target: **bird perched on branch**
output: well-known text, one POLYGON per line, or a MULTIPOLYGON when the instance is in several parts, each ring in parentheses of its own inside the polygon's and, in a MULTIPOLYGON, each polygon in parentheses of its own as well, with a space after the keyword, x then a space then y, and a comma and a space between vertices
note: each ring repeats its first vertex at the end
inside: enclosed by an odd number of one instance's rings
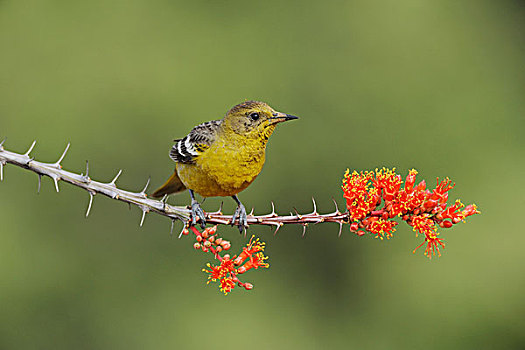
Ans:
POLYGON ((248 101, 237 105, 230 109, 223 119, 207 122, 194 127, 186 137, 177 140, 170 152, 170 158, 176 162, 175 171, 165 184, 153 193, 153 197, 160 197, 188 189, 191 197, 191 202, 192 225, 196 224, 198 217, 203 228, 205 224, 205 215, 194 195, 194 191, 204 197, 225 196, 230 196, 237 202, 237 208, 232 218, 232 226, 237 219, 240 232, 247 226, 247 217, 246 210, 237 195, 254 181, 261 170, 265 161, 265 151, 268 140, 278 123, 290 120, 297 119, 297 117, 276 111, 265 103, 256 101, 248 101))

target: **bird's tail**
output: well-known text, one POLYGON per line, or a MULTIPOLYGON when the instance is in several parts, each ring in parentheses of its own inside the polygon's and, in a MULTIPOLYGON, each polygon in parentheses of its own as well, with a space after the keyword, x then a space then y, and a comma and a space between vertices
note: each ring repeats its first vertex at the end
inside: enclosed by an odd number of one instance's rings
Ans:
POLYGON ((158 198, 163 196, 169 194, 180 192, 186 189, 184 185, 181 181, 178 175, 176 169, 173 174, 171 176, 166 182, 166 183, 156 190, 151 196, 155 198, 158 198))

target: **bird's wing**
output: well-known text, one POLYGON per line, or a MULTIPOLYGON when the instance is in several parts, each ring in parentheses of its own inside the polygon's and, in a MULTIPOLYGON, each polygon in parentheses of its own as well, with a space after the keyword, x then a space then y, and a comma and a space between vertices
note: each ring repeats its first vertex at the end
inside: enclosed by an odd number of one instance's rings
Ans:
POLYGON ((207 150, 214 141, 221 122, 220 120, 216 120, 200 124, 192 129, 190 133, 182 139, 176 140, 177 142, 172 148, 170 152, 170 158, 176 162, 183 163, 194 163, 196 158, 203 152, 207 150))

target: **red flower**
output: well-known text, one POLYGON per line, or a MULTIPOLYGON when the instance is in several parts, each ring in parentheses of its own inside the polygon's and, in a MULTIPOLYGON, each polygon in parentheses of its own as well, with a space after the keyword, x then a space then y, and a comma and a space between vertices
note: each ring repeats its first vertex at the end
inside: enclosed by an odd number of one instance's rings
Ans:
POLYGON ((409 171, 409 173, 406 178, 405 185, 405 191, 407 194, 411 194, 413 191, 413 187, 415 183, 416 175, 419 173, 414 169, 413 169, 409 171))
POLYGON ((226 294, 224 295, 226 295, 233 290, 232 289, 235 287, 235 283, 231 277, 226 277, 220 280, 220 290, 226 294))
POLYGON ((215 265, 207 264, 207 268, 202 271, 209 274, 207 283, 219 281, 220 285, 220 290, 226 294, 232 291, 236 285, 243 287, 247 290, 253 289, 253 284, 239 280, 238 275, 246 272, 251 269, 256 269, 260 267, 268 268, 269 264, 264 261, 268 259, 263 253, 266 244, 253 235, 238 257, 231 259, 229 254, 220 255, 220 251, 229 249, 230 243, 219 237, 215 237, 216 228, 210 230, 206 229, 200 233, 196 228, 192 227, 192 231, 196 234, 196 238, 198 242, 195 243, 195 248, 204 252, 211 252, 220 261, 220 265, 215 265))
POLYGON ((347 169, 343 182, 343 186, 342 186, 348 209, 352 220, 360 220, 364 218, 373 210, 374 210, 380 200, 379 189, 373 189, 369 190, 370 181, 374 176, 372 172, 358 173, 355 170, 351 175, 347 169))
POLYGON ((433 220, 431 219, 429 214, 424 214, 420 215, 417 215, 412 217, 410 222, 408 224, 412 226, 414 231, 416 231, 416 237, 418 232, 426 235, 437 231, 437 229, 433 220))
POLYGON ((395 169, 391 170, 385 168, 373 171, 359 172, 347 170, 343 179, 343 195, 346 200, 349 213, 350 230, 360 236, 368 232, 381 239, 392 237, 397 222, 392 220, 398 216, 411 225, 416 233, 425 235, 425 241, 420 246, 427 243, 425 256, 440 255, 439 248, 444 248, 444 243, 438 236, 437 227, 449 228, 463 220, 468 216, 480 213, 475 205, 469 205, 462 210, 463 206, 459 200, 448 207, 446 203, 449 197, 449 191, 455 186, 449 178, 436 182, 436 188, 431 191, 426 189, 426 184, 424 180, 415 186, 417 171, 413 169, 409 171, 403 188, 401 176, 395 173, 395 169))
POLYGON ((463 216, 466 217, 476 214, 480 214, 480 211, 477 210, 477 206, 474 204, 469 204, 471 205, 466 206, 464 210, 462 212, 463 216))
POLYGON ((268 268, 269 264, 263 261, 269 258, 265 256, 260 252, 250 256, 249 260, 237 269, 237 273, 241 274, 253 268, 257 269, 257 268, 261 267, 268 268))
POLYGON ((395 173, 395 168, 391 170, 386 168, 382 168, 379 172, 376 168, 375 176, 375 180, 372 181, 374 186, 378 189, 382 189, 383 195, 383 199, 386 201, 392 201, 396 196, 400 188, 403 181, 400 176, 395 173))
POLYGON ((378 218, 380 219, 374 221, 367 227, 368 231, 374 234, 376 234, 376 238, 380 238, 382 240, 385 235, 387 239, 388 239, 393 236, 393 232, 395 231, 395 228, 394 228, 397 224, 397 222, 389 220, 383 220, 382 218, 378 218))
POLYGON ((444 242, 441 239, 437 238, 437 233, 432 233, 428 235, 427 235, 423 243, 414 249, 413 253, 415 253, 417 249, 418 249, 426 243, 427 243, 427 246, 425 250, 424 255, 431 259, 432 255, 436 256, 436 252, 440 257, 441 255, 439 248, 440 247, 444 248, 445 246, 444 242))

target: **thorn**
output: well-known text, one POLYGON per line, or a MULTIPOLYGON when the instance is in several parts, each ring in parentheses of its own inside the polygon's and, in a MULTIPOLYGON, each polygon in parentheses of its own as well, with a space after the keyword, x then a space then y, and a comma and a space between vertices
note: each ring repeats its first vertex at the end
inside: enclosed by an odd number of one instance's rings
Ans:
POLYGON ((254 212, 254 209, 253 206, 249 214, 247 215, 249 216, 253 216, 254 212))
POLYGON ((57 162, 54 164, 57 168, 61 168, 61 165, 60 164, 64 158, 70 146, 70 143, 68 143, 63 153, 57 162))
POLYGON ((148 185, 149 187, 151 177, 148 177, 146 184, 142 191, 139 193, 142 194, 145 198, 146 196, 146 192, 148 185))
POLYGON ((167 200, 169 196, 168 194, 165 194, 161 200, 161 201, 163 204, 163 210, 166 211, 167 201, 167 200))
POLYGON ((186 225, 183 225, 182 229, 178 237, 180 239, 182 237, 184 230, 186 227, 186 225))
POLYGON ((338 205, 335 199, 332 197, 332 200, 334 203, 336 211, 334 211, 338 214, 342 214, 341 213, 339 210, 338 205))
POLYGON ((88 183, 90 181, 89 174, 89 163, 87 159, 86 161, 86 174, 81 174, 81 179, 83 182, 88 183))
POLYGON ((308 224, 306 223, 301 226, 303 226, 303 230, 302 237, 305 237, 305 235, 308 224))
POLYGON ((24 155, 27 156, 29 156, 30 153, 33 149, 36 143, 36 140, 34 140, 32 144, 28 150, 24 155))
POLYGON ((318 215, 317 210, 317 209, 316 203, 314 197, 312 197, 313 205, 313 212, 309 215, 318 215))
POLYGON ((90 198, 87 210, 86 215, 85 217, 87 218, 89 216, 93 201, 94 195, 90 192, 89 191, 90 198))
POLYGON ((283 225, 282 221, 281 223, 276 224, 276 230, 274 232, 274 236, 276 235, 278 231, 283 225))
POLYGON ((4 138, 0 143, 0 150, 3 150, 3 145, 5 142, 7 138, 4 138))
POLYGON ((58 177, 54 176, 51 178, 53 178, 57 194, 59 192, 58 181, 61 179, 58 177))
POLYGON ((147 210, 143 209, 143 212, 140 224, 140 227, 142 227, 144 222, 145 216, 147 212, 147 210))
POLYGON ((3 181, 3 173, 4 161, 0 161, 0 181, 3 181))
POLYGON ((296 215, 298 218, 299 219, 303 218, 302 217, 302 215, 298 213, 298 210, 294 207, 293 206, 294 212, 295 210, 296 215))
POLYGON ((38 194, 40 193, 41 185, 41 181, 42 175, 40 174, 38 174, 38 188, 37 192, 38 194))
POLYGON ((272 210, 271 216, 277 216, 276 212, 275 211, 275 206, 273 201, 271 202, 272 210))
POLYGON ((119 170, 119 171, 112 181, 108 184, 116 187, 116 182, 120 175, 121 175, 122 171, 123 170, 119 170))
POLYGON ((342 227, 343 225, 340 221, 339 226, 340 226, 339 229, 338 237, 340 237, 342 232, 342 227))
POLYGON ((220 205, 217 211, 213 212, 210 212, 206 213, 206 217, 209 218, 211 214, 212 215, 222 215, 222 211, 223 201, 221 201, 220 205))
POLYGON ((170 236, 172 237, 173 235, 174 224, 175 220, 171 220, 170 236))

